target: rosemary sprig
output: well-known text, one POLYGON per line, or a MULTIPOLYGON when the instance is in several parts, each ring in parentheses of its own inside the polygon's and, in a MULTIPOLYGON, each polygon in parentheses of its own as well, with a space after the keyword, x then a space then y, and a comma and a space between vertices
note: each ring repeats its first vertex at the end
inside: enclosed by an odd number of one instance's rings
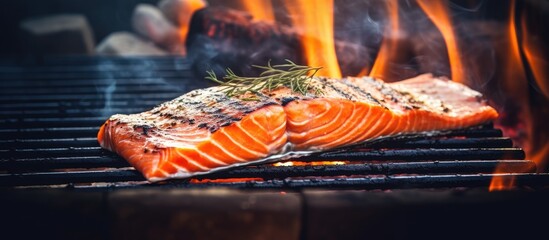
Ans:
MULTIPOLYGON (((320 89, 316 88, 311 85, 311 81, 314 76, 322 67, 314 67, 298 65, 286 58, 286 64, 272 65, 270 61, 264 66, 252 65, 253 67, 264 70, 258 77, 245 77, 236 75, 230 68, 226 69, 226 76, 219 80, 213 71, 207 71, 208 76, 205 78, 218 83, 223 86, 222 90, 228 97, 241 96, 247 93, 258 94, 265 90, 269 92, 281 86, 289 87, 293 92, 305 94, 310 90, 314 90, 316 94, 321 93, 320 89)), ((253 98, 246 98, 246 100, 259 100, 259 98, 251 97, 253 98)))

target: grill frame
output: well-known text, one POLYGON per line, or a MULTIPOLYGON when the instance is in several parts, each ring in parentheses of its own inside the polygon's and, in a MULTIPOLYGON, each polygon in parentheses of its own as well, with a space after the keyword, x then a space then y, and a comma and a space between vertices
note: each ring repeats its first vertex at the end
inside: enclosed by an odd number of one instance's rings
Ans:
POLYGON ((332 188, 371 189, 460 187, 482 187, 488 185, 494 171, 498 165, 506 167, 507 172, 501 174, 503 178, 515 178, 525 186, 547 186, 547 174, 535 174, 535 163, 524 159, 524 151, 514 146, 511 140, 490 124, 484 126, 441 133, 434 136, 408 136, 373 142, 360 146, 358 151, 336 151, 300 158, 302 162, 340 160, 350 161, 348 165, 336 166, 310 166, 288 167, 254 166, 196 177, 196 181, 177 180, 166 183, 148 183, 122 159, 110 152, 100 149, 94 139, 99 127, 110 114, 140 112, 196 88, 209 86, 209 83, 197 79, 192 71, 192 65, 187 59, 178 57, 157 58, 51 57, 39 63, 13 64, 0 66, 0 78, 2 85, 0 100, 2 117, 0 131, 0 153, 3 157, 0 161, 0 187, 30 186, 35 187, 53 187, 66 186, 85 189, 96 188, 161 187, 209 187, 297 189, 308 188, 332 188), (227 182, 200 182, 206 178, 251 178, 263 178, 263 181, 227 182))

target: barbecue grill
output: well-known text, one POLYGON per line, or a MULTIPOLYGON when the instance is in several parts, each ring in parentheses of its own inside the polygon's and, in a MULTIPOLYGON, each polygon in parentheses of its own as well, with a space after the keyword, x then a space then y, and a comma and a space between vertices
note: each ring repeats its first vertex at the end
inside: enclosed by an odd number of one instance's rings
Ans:
POLYGON ((347 163, 339 165, 274 166, 267 164, 220 172, 195 178, 196 181, 180 180, 155 184, 146 182, 140 174, 114 153, 101 149, 95 138, 100 126, 111 114, 142 112, 193 89, 209 86, 207 81, 194 77, 191 65, 183 58, 49 58, 38 64, 17 65, 5 63, 2 67, 2 123, 0 140, 2 153, 0 183, 4 187, 30 186, 41 187, 54 185, 80 188, 101 187, 173 186, 182 187, 221 186, 241 188, 297 188, 310 187, 372 189, 450 187, 487 187, 497 166, 505 171, 499 174, 505 177, 516 177, 520 186, 544 186, 549 180, 547 174, 535 174, 536 168, 534 161, 524 160, 524 150, 513 146, 511 139, 502 136, 502 132, 490 124, 473 128, 446 132, 430 136, 409 136, 374 142, 349 149, 342 149, 293 160, 302 162, 337 161, 347 163), (226 181, 199 181, 204 180, 233 179, 253 179, 254 180, 226 181))
MULTIPOLYGON (((265 226, 264 231, 279 231, 277 223, 288 221, 288 229, 273 235, 283 238, 294 235, 283 235, 298 231, 301 238, 315 238, 348 231, 347 236, 374 230, 376 225, 349 224, 346 228, 329 231, 325 229, 339 221, 363 221, 383 213, 375 212, 370 215, 346 214, 352 212, 364 213, 365 209, 389 208, 385 200, 398 207, 388 212, 396 215, 398 210, 414 204, 421 206, 400 214, 427 212, 426 216, 437 217, 436 210, 429 211, 431 204, 449 207, 457 203, 457 208, 449 213, 461 218, 459 211, 493 213, 494 220, 500 217, 493 208, 516 204, 508 213, 512 216, 522 216, 523 211, 531 211, 541 199, 549 199, 543 191, 521 197, 504 193, 489 193, 485 191, 495 175, 509 181, 513 178, 518 189, 543 189, 549 186, 549 173, 536 173, 536 163, 525 159, 524 151, 491 124, 430 135, 415 135, 381 140, 358 146, 321 153, 292 160, 302 163, 294 166, 266 164, 243 167, 188 179, 149 183, 122 158, 99 147, 95 138, 100 126, 111 114, 141 112, 196 88, 208 87, 210 83, 195 76, 192 66, 185 58, 176 57, 140 58, 90 57, 45 57, 40 59, 21 61, 0 60, 1 101, 0 154, 0 186, 6 194, 2 205, 17 206, 13 209, 6 208, 9 217, 40 212, 46 215, 55 213, 40 208, 40 204, 57 210, 61 204, 47 204, 54 199, 65 198, 66 204, 61 216, 92 216, 91 224, 97 224, 102 230, 92 229, 66 219, 56 219, 73 227, 69 232, 57 236, 72 238, 77 231, 94 232, 87 237, 124 236, 124 231, 133 231, 134 225, 116 225, 115 230, 101 219, 112 217, 111 209, 125 208, 128 202, 145 208, 143 213, 113 211, 118 220, 131 219, 145 223, 154 211, 146 209, 139 199, 146 199, 165 212, 169 209, 210 209, 205 211, 242 211, 242 203, 253 197, 272 203, 283 202, 265 211, 273 215, 272 219, 261 215, 265 210, 261 210, 252 217, 265 226), (466 192, 465 196, 476 199, 473 208, 454 194, 464 189, 483 189, 474 193, 466 192), (333 165, 315 165, 321 161, 338 161, 333 165), (215 210, 215 199, 222 201, 223 208, 215 210), (163 195, 162 203, 148 197, 163 195), (347 209, 340 213, 333 213, 333 207, 347 209), (31 199, 45 199, 46 203, 37 204, 31 199), (333 214, 333 218, 320 220, 324 214, 333 214), (192 199, 184 203, 177 202, 181 197, 192 199), (179 193, 172 191, 183 188, 189 192, 179 193), (388 190, 399 195, 384 195, 388 190), (424 189, 443 191, 435 194, 424 189), (207 194, 196 197, 202 190, 207 194), (223 198, 228 192, 233 197, 223 198), (65 190, 52 192, 52 188, 65 190)), ((439 228, 431 233, 437 233, 451 229, 420 216, 418 222, 430 222, 439 228)), ((228 229, 247 221, 238 218, 233 225, 223 226, 228 229)), ((232 232, 223 228, 217 234, 232 232)), ((418 231, 406 228, 407 234, 418 231)), ((383 236, 373 232, 367 232, 373 236, 383 236)), ((36 222, 49 220, 38 217, 36 222)), ((475 219, 469 225, 479 222, 475 219)))

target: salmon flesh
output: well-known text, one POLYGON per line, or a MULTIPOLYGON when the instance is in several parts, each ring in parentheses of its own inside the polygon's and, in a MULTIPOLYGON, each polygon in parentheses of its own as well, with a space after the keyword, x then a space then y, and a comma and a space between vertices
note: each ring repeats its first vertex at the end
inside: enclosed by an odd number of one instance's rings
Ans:
POLYGON ((171 178, 184 178, 249 164, 283 159, 292 156, 327 150, 389 136, 464 128, 482 124, 497 118, 498 114, 495 109, 487 105, 479 93, 461 84, 427 74, 395 83, 387 83, 370 77, 337 79, 313 78, 312 84, 322 91, 318 93, 298 94, 285 87, 258 94, 259 100, 252 101, 237 97, 228 97, 217 87, 195 90, 143 113, 111 116, 99 130, 98 139, 101 146, 120 155, 145 176, 150 181, 158 181, 171 178))

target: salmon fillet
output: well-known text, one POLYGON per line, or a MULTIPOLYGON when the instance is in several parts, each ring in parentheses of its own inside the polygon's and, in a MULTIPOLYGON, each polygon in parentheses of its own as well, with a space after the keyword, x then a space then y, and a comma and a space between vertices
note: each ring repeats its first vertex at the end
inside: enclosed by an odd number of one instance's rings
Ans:
POLYGON ((276 156, 303 151, 321 151, 393 135, 464 128, 482 124, 497 118, 497 112, 483 101, 481 94, 461 84, 426 74, 415 78, 394 83, 387 83, 370 77, 337 79, 315 78, 311 81, 321 92, 302 95, 282 86, 270 92, 260 93, 258 101, 250 101, 235 97, 228 97, 217 87, 195 90, 143 113, 127 115, 114 115, 103 124, 98 134, 98 141, 102 147, 115 152, 124 158, 150 181, 157 181, 172 178, 183 178, 233 167, 271 160, 276 156))

